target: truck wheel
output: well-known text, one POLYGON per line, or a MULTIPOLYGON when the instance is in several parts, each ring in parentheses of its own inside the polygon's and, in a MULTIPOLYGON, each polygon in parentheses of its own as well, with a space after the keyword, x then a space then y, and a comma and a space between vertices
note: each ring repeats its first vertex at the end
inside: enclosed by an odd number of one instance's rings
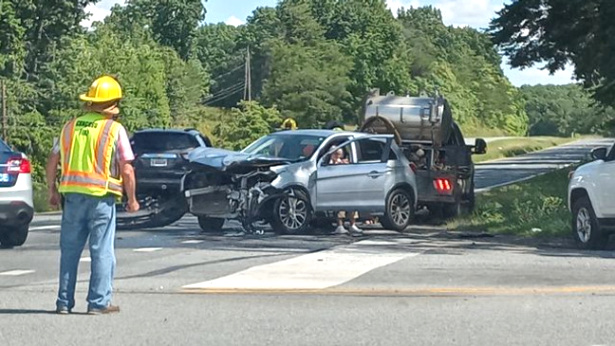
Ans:
POLYGON ((306 193, 300 190, 291 190, 288 196, 278 199, 274 204, 272 226, 274 232, 281 234, 299 234, 305 232, 310 226, 312 214, 312 209, 310 204, 310 200, 306 193))
POLYGON ((225 218, 215 218, 204 216, 198 216, 198 222, 201 229, 204 233, 216 233, 220 232, 223 228, 225 222, 225 218))
POLYGON ((9 247, 20 246, 24 244, 26 240, 28 235, 29 225, 25 225, 21 226, 8 228, 4 231, 0 233, 0 244, 4 247, 9 247))
POLYGON ((606 248, 608 242, 609 234, 600 228, 594 211, 590 201, 587 197, 581 197, 573 204, 572 232, 577 246, 583 249, 601 250, 606 248))
POLYGON ((442 207, 442 212, 444 219, 452 219, 456 218, 462 214, 463 212, 463 207, 461 201, 459 201, 452 203, 448 204, 444 204, 442 207))
POLYGON ((475 198, 474 183, 472 179, 470 190, 466 196, 466 200, 463 206, 463 214, 471 214, 474 212, 475 206, 475 198))
POLYGON ((400 232, 406 229, 410 224, 414 218, 414 206, 412 194, 403 189, 396 189, 390 193, 387 200, 385 213, 380 222, 382 226, 386 229, 398 231, 400 232))

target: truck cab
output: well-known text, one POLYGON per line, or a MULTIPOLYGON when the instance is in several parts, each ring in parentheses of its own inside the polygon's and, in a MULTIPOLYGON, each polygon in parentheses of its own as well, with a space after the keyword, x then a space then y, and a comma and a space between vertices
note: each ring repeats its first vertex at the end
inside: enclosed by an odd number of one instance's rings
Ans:
POLYGON ((474 145, 467 145, 459 125, 454 121, 451 109, 446 99, 442 96, 426 97, 397 96, 391 93, 382 96, 377 88, 366 97, 360 120, 361 124, 360 131, 369 133, 394 134, 397 143, 411 163, 416 175, 419 208, 427 208, 433 216, 448 218, 453 218, 465 212, 471 212, 474 208, 474 171, 473 154, 486 154, 486 142, 478 137, 474 145))

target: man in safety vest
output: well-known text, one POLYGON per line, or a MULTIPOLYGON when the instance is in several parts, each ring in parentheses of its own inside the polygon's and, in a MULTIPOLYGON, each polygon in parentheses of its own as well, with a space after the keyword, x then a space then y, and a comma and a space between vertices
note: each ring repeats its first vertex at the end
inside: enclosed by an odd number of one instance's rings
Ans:
POLYGON ((134 172, 131 162, 134 157, 126 131, 123 126, 113 119, 119 114, 119 102, 122 98, 122 90, 116 79, 109 76, 102 76, 92 83, 87 93, 80 95, 80 99, 85 102, 85 114, 66 123, 62 129, 59 141, 54 147, 49 158, 46 171, 50 197, 50 204, 57 207, 60 203, 62 193, 64 198, 60 242, 61 253, 58 297, 56 303, 56 312, 62 314, 70 313, 76 303, 74 298, 80 257, 88 237, 91 262, 90 286, 87 297, 89 314, 95 314, 119 312, 119 307, 111 304, 115 264, 114 242, 116 223, 116 201, 120 200, 124 189, 128 197, 127 211, 134 212, 139 211, 139 204, 135 195, 135 181, 134 172), (59 187, 56 186, 57 165, 61 165, 61 175, 59 187))

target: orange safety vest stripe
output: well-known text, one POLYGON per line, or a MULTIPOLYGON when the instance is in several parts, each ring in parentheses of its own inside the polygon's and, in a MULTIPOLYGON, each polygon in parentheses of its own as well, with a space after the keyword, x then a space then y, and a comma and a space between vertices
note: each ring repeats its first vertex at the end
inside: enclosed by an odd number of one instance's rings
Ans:
POLYGON ((110 157, 116 152, 117 142, 117 136, 119 129, 119 124, 110 119, 101 119, 102 128, 98 132, 94 146, 93 168, 91 172, 86 172, 78 170, 73 170, 70 163, 75 136, 76 118, 67 123, 64 128, 61 135, 62 139, 62 154, 64 157, 62 164, 62 177, 60 185, 68 190, 72 187, 79 187, 87 189, 83 193, 89 192, 97 195, 109 191, 121 196, 122 192, 122 184, 121 177, 112 177, 111 174, 114 170, 117 171, 117 167, 113 168, 109 166, 117 161, 110 157), (112 138, 116 139, 112 143, 112 138))

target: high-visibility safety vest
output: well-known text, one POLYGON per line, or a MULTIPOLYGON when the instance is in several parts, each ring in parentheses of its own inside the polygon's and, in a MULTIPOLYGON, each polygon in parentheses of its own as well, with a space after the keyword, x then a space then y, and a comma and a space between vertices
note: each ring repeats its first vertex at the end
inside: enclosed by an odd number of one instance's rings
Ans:
POLYGON ((99 114, 89 113, 68 122, 62 129, 60 147, 62 173, 59 188, 59 193, 79 193, 94 196, 104 196, 110 193, 115 195, 120 199, 122 195, 122 180, 116 153, 118 148, 120 124, 99 114))

